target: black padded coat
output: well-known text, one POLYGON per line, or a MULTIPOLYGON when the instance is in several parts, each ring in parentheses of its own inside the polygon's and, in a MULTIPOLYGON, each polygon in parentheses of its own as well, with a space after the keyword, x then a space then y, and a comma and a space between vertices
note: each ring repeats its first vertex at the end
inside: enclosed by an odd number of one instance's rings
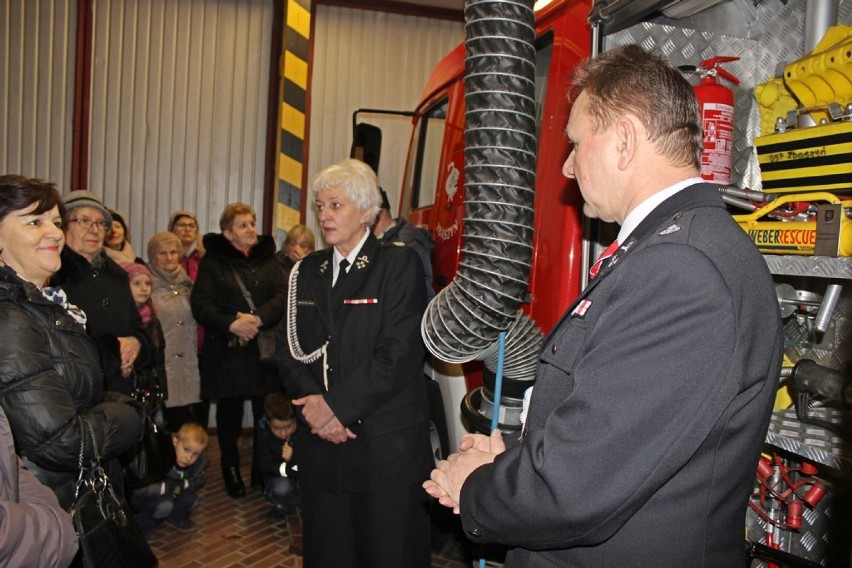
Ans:
MULTIPOLYGON (((130 398, 113 392, 105 393, 98 351, 91 337, 62 307, 47 300, 35 286, 20 279, 11 268, 0 266, 0 398, 0 404, 8 416, 17 452, 24 458, 26 466, 46 485, 52 488, 65 509, 71 505, 74 483, 77 475, 80 444, 80 429, 76 416, 85 415, 92 424, 104 464, 125 450, 140 436, 142 425, 141 406, 130 398)), ((93 457, 91 449, 87 447, 86 461, 93 457)))

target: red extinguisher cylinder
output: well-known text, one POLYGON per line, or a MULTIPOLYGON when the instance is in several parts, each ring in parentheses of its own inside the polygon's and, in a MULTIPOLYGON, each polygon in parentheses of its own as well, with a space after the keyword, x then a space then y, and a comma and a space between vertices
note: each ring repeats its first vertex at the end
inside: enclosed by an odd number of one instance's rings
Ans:
POLYGON ((717 75, 735 84, 739 83, 737 78, 726 71, 718 67, 721 63, 737 60, 739 58, 721 56, 702 61, 697 71, 701 76, 700 83, 694 87, 700 110, 704 139, 704 149, 701 159, 701 177, 713 183, 726 184, 731 183, 734 122, 734 94, 732 90, 718 82, 717 75))

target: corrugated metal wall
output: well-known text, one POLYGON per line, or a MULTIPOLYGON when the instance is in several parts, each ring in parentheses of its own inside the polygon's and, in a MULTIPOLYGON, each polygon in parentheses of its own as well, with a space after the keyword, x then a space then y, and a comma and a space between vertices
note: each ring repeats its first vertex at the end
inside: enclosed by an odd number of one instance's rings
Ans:
POLYGON ((150 0, 143 2, 94 1, 94 23, 90 147, 90 188, 102 195, 106 204, 124 212, 132 229, 137 253, 143 253, 149 235, 165 229, 171 210, 188 209, 197 212, 202 231, 218 231, 218 217, 226 204, 240 200, 253 206, 260 217, 263 210, 264 153, 267 112, 267 85, 273 12, 271 0, 150 0))
MULTIPOLYGON (((198 212, 202 231, 218 231, 218 217, 225 204, 241 199, 262 213, 268 73, 274 0, 151 0, 128 2, 94 0, 89 165, 89 187, 128 217, 137 252, 144 253, 149 235, 164 229, 170 212, 183 207, 198 212)), ((463 39, 462 23, 319 5, 316 9, 308 175, 348 155, 351 142, 351 112, 360 106, 412 110, 434 64, 463 39)), ((76 2, 0 0, 0 172, 32 175, 56 181, 65 192, 70 190, 76 35, 76 2)), ((386 131, 379 179, 396 203, 410 129, 408 120, 365 117, 386 131)))
POLYGON ((76 2, 58 2, 54 0, 0 0, 0 173, 16 173, 54 181, 63 187, 71 178, 71 150, 74 94, 74 67, 66 63, 75 59, 76 45, 76 2))
MULTIPOLYGON (((457 22, 327 6, 317 6, 314 36, 314 51, 310 114, 310 144, 308 168, 309 178, 324 167, 348 156, 352 139, 351 113, 358 108, 382 108, 396 110, 413 110, 435 64, 464 39, 463 23, 457 22)), ((360 118, 383 129, 383 145, 378 179, 389 195, 392 206, 397 204, 411 129, 410 120, 384 118, 379 115, 366 115, 360 118)), ((307 225, 316 231, 316 218, 309 206, 307 214, 307 225)))

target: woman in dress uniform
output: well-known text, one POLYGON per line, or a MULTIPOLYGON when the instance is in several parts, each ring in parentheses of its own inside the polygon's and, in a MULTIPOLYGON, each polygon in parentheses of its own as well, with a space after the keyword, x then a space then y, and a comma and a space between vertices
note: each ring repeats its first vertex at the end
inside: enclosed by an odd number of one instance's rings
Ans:
POLYGON ((291 272, 286 325, 280 326, 278 363, 284 384, 305 425, 299 434, 305 568, 371 568, 426 567, 430 566, 428 502, 419 486, 433 464, 428 433, 428 407, 422 369, 424 350, 419 327, 425 304, 423 269, 416 253, 404 245, 380 243, 369 230, 380 208, 381 199, 374 172, 365 163, 348 158, 321 171, 310 186, 322 235, 330 247, 311 254, 296 264, 291 272))

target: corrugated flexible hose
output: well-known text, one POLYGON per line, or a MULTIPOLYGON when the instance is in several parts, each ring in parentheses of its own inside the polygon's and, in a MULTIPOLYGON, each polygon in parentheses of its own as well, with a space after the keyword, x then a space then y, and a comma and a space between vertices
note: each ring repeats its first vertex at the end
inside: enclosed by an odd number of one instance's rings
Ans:
MULTIPOLYGON (((526 294, 532 258, 536 148, 535 101, 535 38, 533 0, 468 0, 465 6, 466 53, 465 96, 465 211, 461 260, 455 278, 429 305, 422 322, 422 334, 429 351, 439 359, 453 364, 482 359, 486 368, 494 372, 498 357, 498 338, 501 331, 506 331, 504 377, 512 381, 515 387, 505 390, 500 402, 507 407, 520 409, 523 390, 532 384, 542 339, 541 331, 519 308, 526 294)), ((482 395, 485 412, 493 399, 493 390, 486 379, 482 395)), ((510 429, 520 425, 511 421, 502 425, 510 429)))

